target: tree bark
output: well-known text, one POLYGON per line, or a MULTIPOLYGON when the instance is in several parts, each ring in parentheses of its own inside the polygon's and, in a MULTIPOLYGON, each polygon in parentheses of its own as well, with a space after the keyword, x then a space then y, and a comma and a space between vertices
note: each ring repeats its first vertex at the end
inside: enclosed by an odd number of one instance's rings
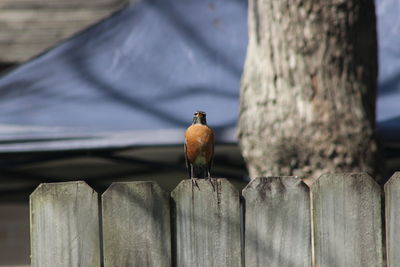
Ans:
POLYGON ((324 172, 342 172, 365 171, 373 175, 378 174, 378 149, 375 137, 375 106, 377 75, 377 45, 375 9, 373 0, 300 0, 286 1, 264 0, 249 0, 249 43, 241 90, 241 107, 239 123, 239 136, 242 152, 248 166, 250 177, 278 175, 298 175, 317 178, 324 172))

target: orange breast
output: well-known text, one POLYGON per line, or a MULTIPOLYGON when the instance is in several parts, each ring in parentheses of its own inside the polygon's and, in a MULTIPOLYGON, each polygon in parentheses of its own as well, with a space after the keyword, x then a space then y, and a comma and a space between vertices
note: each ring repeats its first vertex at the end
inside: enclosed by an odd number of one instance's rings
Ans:
POLYGON ((208 126, 195 124, 190 126, 186 131, 185 135, 186 149, 186 155, 189 161, 189 162, 193 163, 198 156, 203 156, 207 163, 211 161, 214 151, 214 135, 212 130, 208 126))

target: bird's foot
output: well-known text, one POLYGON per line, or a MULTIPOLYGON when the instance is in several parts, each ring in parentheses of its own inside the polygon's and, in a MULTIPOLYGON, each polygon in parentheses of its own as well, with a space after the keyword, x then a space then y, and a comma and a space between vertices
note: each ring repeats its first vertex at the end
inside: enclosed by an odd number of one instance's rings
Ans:
POLYGON ((216 190, 214 183, 214 179, 210 177, 207 177, 206 180, 208 180, 211 185, 212 185, 214 193, 216 190))
POLYGON ((192 183, 192 187, 193 185, 197 187, 200 192, 200 188, 197 182, 197 178, 191 178, 192 183))

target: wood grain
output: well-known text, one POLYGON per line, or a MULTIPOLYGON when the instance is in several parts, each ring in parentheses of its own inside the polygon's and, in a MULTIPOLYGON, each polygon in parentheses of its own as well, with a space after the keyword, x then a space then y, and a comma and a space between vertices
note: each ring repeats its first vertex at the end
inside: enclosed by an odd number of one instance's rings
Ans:
POLYGON ((234 266, 241 266, 240 229, 240 221, 239 192, 225 179, 195 179, 182 181, 172 193, 174 208, 174 258, 175 266, 180 267, 198 267, 221 266, 227 267, 234 266))
POLYGON ((315 255, 315 262, 316 266, 347 266, 360 267, 367 266, 371 267, 376 266, 382 267, 382 232, 381 209, 381 194, 379 186, 375 183, 371 177, 363 173, 354 173, 352 174, 327 174, 322 176, 313 184, 312 191, 315 255))
POLYGON ((28 59, 36 55, 53 46, 59 42, 79 32, 109 15, 129 2, 128 0, 101 0, 79 1, 75 0, 71 1, 59 0, 50 1, 46 0, 0 0, 0 52, 0 61, 7 62, 20 62, 28 59))
POLYGON ((31 267, 77 267, 81 266, 94 267, 100 267, 100 250, 98 206, 98 197, 96 192, 83 182, 69 182, 65 183, 60 183, 42 184, 31 194, 30 199, 31 239, 31 267))
POLYGON ((400 259, 400 230, 399 226, 400 218, 399 208, 400 204, 400 172, 396 172, 384 186, 385 196, 385 204, 386 238, 387 260, 387 267, 394 267, 399 265, 400 259))
POLYGON ((276 267, 303 266, 311 267, 311 233, 310 200, 308 187, 297 177, 265 177, 257 178, 250 182, 243 191, 243 195, 245 200, 245 266, 253 267, 262 266, 276 267))
POLYGON ((97 8, 107 6, 114 6, 126 2, 125 0, 87 0, 83 1, 79 0, 0 0, 0 9, 13 9, 44 8, 69 8, 84 7, 88 7, 97 8))
POLYGON ((129 267, 137 266, 156 267, 171 266, 171 242, 170 227, 169 196, 154 182, 123 182, 119 183, 113 183, 102 196, 103 216, 103 236, 104 258, 104 267, 122 266, 129 267))

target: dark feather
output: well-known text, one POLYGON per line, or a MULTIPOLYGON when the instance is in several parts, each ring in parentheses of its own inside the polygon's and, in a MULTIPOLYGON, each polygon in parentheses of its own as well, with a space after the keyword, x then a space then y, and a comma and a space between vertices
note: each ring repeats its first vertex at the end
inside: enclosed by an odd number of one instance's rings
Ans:
POLYGON ((208 163, 207 170, 208 168, 208 177, 211 177, 211 168, 213 163, 214 157, 214 142, 212 145, 212 152, 213 150, 212 156, 209 162, 208 163))
POLYGON ((191 178, 208 178, 208 165, 204 164, 205 165, 192 165, 193 171, 193 177, 191 178))
POLYGON ((191 169, 192 171, 191 165, 188 159, 187 154, 186 141, 184 144, 184 151, 186 166, 188 171, 189 177, 189 178, 193 178, 192 173, 191 169))

